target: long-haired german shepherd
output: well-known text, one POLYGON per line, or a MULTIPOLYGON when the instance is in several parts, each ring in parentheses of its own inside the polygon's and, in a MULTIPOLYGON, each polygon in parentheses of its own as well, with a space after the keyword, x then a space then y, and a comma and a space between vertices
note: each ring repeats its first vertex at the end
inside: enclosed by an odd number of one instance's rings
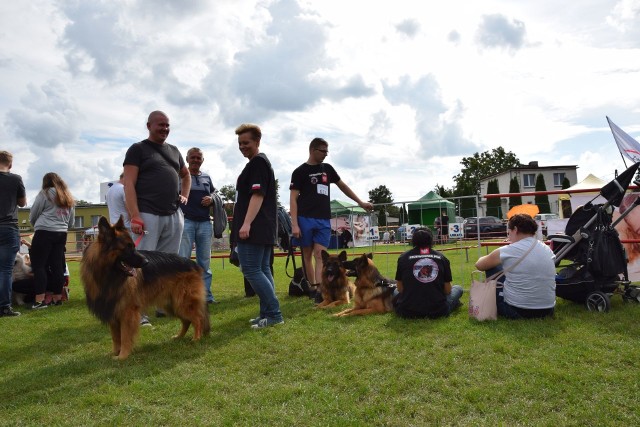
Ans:
POLYGON ((358 315, 363 315, 377 313, 385 313, 393 311, 392 299, 395 286, 395 282, 384 277, 379 271, 372 261, 372 254, 364 254, 353 261, 356 277, 355 283, 354 306, 333 315, 339 317, 358 315))
POLYGON ((330 255, 326 250, 321 252, 323 263, 322 275, 319 290, 324 300, 316 306, 319 308, 324 308, 333 307, 344 304, 350 303, 350 295, 352 295, 355 289, 352 283, 348 279, 345 268, 342 264, 346 261, 347 255, 346 251, 342 251, 339 255, 330 255))
POLYGON ((209 318, 201 269, 192 261, 177 255, 153 251, 137 251, 133 241, 121 218, 115 225, 111 226, 105 217, 101 217, 98 224, 99 235, 97 239, 84 250, 81 266, 81 274, 89 309, 99 320, 109 325, 112 337, 114 358, 124 360, 130 355, 137 334, 142 313, 150 306, 161 307, 182 320, 182 328, 174 338, 183 337, 192 323, 194 328, 194 340, 198 340, 210 331, 209 318))

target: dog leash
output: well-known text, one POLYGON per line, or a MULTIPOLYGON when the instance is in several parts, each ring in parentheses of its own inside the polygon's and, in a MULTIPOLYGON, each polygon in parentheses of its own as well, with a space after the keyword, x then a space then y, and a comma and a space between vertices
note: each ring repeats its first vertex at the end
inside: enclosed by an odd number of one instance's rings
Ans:
MULTIPOLYGON (((142 239, 143 236, 148 233, 147 231, 143 229, 138 238, 135 240, 134 245, 136 247, 138 247, 139 244, 142 239)), ((140 225, 142 228, 144 225, 145 224, 141 221, 137 221, 139 220, 132 219, 131 221, 132 223, 140 225)))

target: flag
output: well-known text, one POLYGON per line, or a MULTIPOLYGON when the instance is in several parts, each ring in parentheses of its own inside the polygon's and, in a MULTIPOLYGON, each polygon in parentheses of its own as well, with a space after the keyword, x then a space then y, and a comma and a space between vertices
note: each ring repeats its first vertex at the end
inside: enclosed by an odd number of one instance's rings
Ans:
POLYGON ((636 163, 640 161, 640 144, 633 138, 626 133, 609 119, 610 118, 606 117, 613 135, 615 141, 618 147, 621 154, 636 163))

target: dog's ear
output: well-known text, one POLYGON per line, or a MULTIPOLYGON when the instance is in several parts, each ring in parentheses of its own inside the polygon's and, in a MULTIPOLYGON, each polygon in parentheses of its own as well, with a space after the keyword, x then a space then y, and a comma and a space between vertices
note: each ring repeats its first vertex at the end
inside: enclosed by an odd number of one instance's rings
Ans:
POLYGON ((321 255, 323 263, 324 264, 326 264, 329 257, 330 256, 328 252, 324 250, 321 251, 321 255))
POLYGON ((341 251, 338 257, 341 262, 345 262, 347 259, 347 255, 346 251, 341 251))
POLYGON ((123 216, 121 214, 118 220, 114 225, 115 228, 123 229, 125 228, 123 216))
POLYGON ((366 257, 372 260, 373 258, 373 253, 370 253, 366 254, 366 257))
POLYGON ((109 222, 104 216, 101 216, 101 217, 98 223, 99 238, 104 241, 105 240, 114 235, 114 231, 109 222))

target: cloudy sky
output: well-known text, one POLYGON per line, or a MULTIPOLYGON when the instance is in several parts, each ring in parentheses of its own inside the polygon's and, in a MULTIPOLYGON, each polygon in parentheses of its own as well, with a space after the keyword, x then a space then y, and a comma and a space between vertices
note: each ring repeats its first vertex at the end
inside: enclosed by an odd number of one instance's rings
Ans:
MULTIPOLYGON (((288 184, 292 170, 307 159, 309 140, 320 135, 330 142, 329 159, 346 183, 366 200, 369 190, 383 184, 391 190, 396 201, 413 201, 438 185, 451 187, 462 157, 501 146, 515 153, 523 164, 536 160, 541 166, 577 164, 579 180, 590 173, 611 180, 615 169, 625 168, 606 123, 606 115, 631 135, 640 138, 640 0, 583 0, 575 3, 546 0, 423 1, 307 0, 106 0, 102 1, 30 0, 0 4, 0 147, 15 154, 13 171, 23 176, 31 204, 46 172, 56 171, 68 182, 76 198, 99 202, 99 183, 118 178, 127 147, 147 136, 145 124, 148 113, 156 108, 168 113, 173 128, 168 141, 185 151, 195 145, 205 152, 204 170, 210 173, 216 186, 233 184, 246 161, 239 153, 233 129, 242 122, 255 122, 264 129, 261 150, 269 156, 281 185, 280 199, 288 206, 288 184)), ((347 200, 335 187, 332 197, 347 200)))

